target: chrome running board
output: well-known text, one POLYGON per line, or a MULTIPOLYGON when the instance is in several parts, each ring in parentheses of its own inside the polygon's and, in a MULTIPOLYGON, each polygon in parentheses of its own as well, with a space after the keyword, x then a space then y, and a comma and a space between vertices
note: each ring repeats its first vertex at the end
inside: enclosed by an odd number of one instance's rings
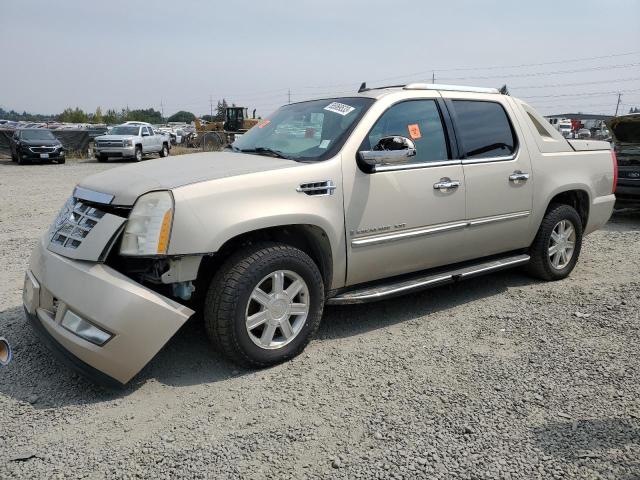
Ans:
POLYGON ((481 261, 477 263, 463 266, 457 268, 419 276, 414 276, 408 280, 406 276, 400 280, 396 279, 386 283, 358 288, 341 293, 327 300, 326 304, 333 305, 352 304, 376 301, 462 280, 508 268, 526 264, 530 261, 530 256, 526 254, 519 254, 490 260, 481 261))

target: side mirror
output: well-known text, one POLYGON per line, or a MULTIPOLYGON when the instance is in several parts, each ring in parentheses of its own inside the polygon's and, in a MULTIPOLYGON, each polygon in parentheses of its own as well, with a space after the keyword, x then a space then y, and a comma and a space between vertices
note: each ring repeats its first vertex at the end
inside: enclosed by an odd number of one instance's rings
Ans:
POLYGON ((408 138, 401 136, 388 136, 380 139, 371 151, 362 151, 358 152, 359 159, 365 164, 370 167, 374 173, 378 167, 385 166, 393 166, 407 163, 410 158, 416 155, 416 150, 415 143, 408 138))

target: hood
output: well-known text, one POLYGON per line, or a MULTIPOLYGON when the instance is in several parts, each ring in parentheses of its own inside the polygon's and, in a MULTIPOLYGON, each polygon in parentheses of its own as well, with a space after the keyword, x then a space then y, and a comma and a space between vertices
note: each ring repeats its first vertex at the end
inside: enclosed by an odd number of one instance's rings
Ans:
POLYGON ((118 140, 129 139, 134 137, 138 137, 135 135, 112 135, 106 134, 108 135, 102 135, 95 137, 95 140, 118 140))
POLYGON ((616 143, 633 144, 640 144, 640 114, 632 114, 624 116, 615 117, 608 122, 608 126, 616 143))
POLYGON ((194 183, 272 170, 295 167, 303 165, 292 160, 230 152, 205 152, 199 153, 168 157, 146 161, 108 170, 88 177, 80 182, 79 186, 98 192, 114 195, 112 205, 132 205, 139 196, 151 190, 171 189, 194 183))
POLYGON ((61 145, 60 141, 56 139, 34 140, 25 140, 21 139, 21 143, 27 146, 48 146, 48 147, 61 145))

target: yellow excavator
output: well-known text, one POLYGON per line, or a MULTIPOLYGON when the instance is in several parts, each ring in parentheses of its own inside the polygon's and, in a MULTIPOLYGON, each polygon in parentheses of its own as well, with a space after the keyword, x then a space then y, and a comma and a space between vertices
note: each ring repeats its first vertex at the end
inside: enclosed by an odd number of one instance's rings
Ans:
POLYGON ((255 118, 255 111, 254 109, 252 118, 249 118, 247 107, 226 107, 225 112, 224 121, 219 121, 209 122, 203 125, 196 117, 195 123, 196 131, 196 144, 206 149, 217 149, 231 143, 235 140, 236 135, 244 133, 258 123, 260 120, 255 118))

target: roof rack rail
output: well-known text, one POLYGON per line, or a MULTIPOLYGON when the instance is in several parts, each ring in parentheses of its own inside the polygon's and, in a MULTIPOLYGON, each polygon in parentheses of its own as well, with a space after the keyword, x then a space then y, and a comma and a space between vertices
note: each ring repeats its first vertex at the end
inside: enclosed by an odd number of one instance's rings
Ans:
POLYGON ((358 90, 358 93, 374 90, 380 90, 394 88, 402 88, 406 90, 431 90, 454 91, 497 94, 502 92, 495 88, 452 85, 421 83, 416 83, 393 85, 374 87, 367 87, 365 82, 363 82, 358 90))
POLYGON ((496 94, 500 93, 498 89, 495 88, 485 87, 461 86, 457 85, 429 84, 427 83, 411 83, 402 87, 406 90, 431 90, 454 91, 468 92, 481 93, 491 93, 496 94))

